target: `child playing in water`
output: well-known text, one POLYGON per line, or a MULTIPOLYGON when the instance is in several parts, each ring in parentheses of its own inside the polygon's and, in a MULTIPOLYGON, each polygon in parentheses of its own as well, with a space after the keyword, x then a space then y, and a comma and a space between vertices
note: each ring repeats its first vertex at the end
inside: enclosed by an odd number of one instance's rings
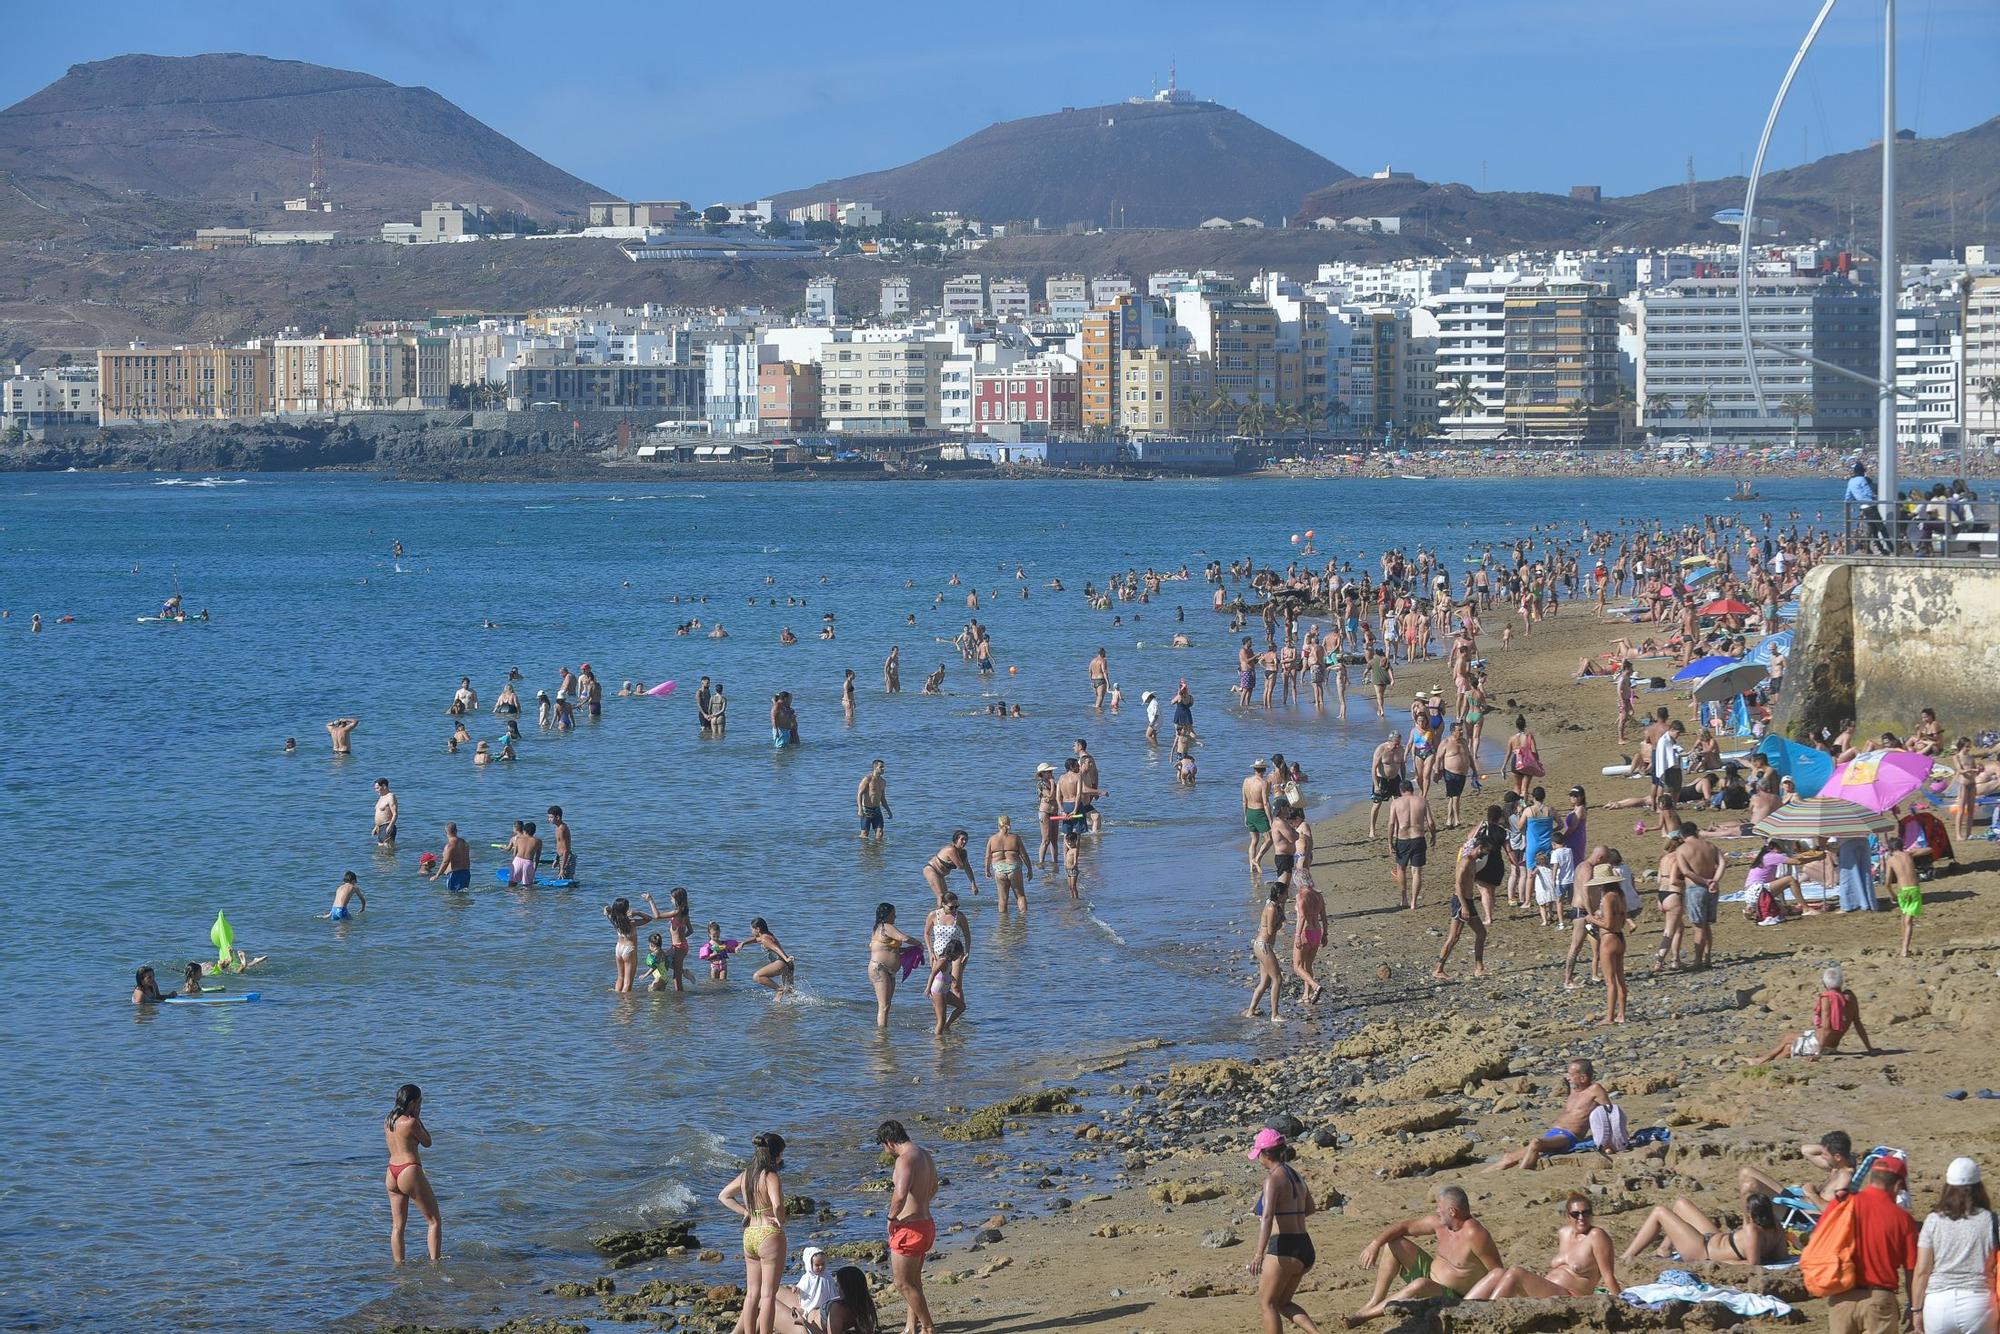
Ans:
POLYGON ((712 921, 708 925, 708 940, 701 954, 709 960, 711 981, 726 982, 728 959, 733 948, 722 938, 719 923, 712 921))
POLYGON ((648 991, 662 991, 667 989, 670 983, 670 964, 661 932, 650 933, 647 941, 649 950, 643 961, 650 974, 648 991))
POLYGON ((952 964, 964 955, 964 946, 960 940, 953 937, 932 961, 932 971, 928 989, 936 1021, 934 1033, 941 1034, 963 1013, 965 1006, 962 996, 953 983, 952 964))

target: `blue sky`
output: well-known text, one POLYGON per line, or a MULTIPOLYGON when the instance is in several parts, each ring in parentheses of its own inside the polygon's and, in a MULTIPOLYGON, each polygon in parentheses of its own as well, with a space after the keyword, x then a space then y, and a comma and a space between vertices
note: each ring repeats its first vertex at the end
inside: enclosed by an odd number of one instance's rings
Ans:
MULTIPOLYGON (((1400 0, 1194 4, 1178 0, 796 3, 523 4, 510 0, 415 6, 383 0, 319 0, 298 4, 220 0, 110 0, 110 4, 11 6, 0 58, 0 106, 56 80, 69 64, 135 51, 172 55, 234 50, 305 60, 429 87, 553 163, 626 198, 740 199, 912 160, 994 121, 1143 94, 1177 61, 1182 85, 1234 108, 1359 173, 1385 165, 1490 188, 1558 190, 1588 181, 1620 194, 1679 182, 1691 153, 1703 178, 1737 173, 1748 160, 1775 85, 1818 5, 1808 0, 1400 0)), ((1902 0, 1901 123, 1927 136, 1960 130, 2000 112, 2000 5, 1991 0, 1902 0)), ((1879 0, 1848 0, 1827 24, 1775 139, 1773 166, 1863 145, 1879 134, 1879 0)))

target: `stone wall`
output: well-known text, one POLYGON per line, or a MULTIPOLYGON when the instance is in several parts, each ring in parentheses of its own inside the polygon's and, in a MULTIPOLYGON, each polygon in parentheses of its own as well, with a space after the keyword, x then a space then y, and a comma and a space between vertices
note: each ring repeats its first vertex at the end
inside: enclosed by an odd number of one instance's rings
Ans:
POLYGON ((1809 572, 1800 593, 1801 608, 1777 727, 1787 735, 1804 739, 1853 717, 1863 738, 1887 731, 1908 736, 1922 707, 1934 708, 1950 739, 2000 722, 2000 561, 1862 557, 1832 559, 1809 572))

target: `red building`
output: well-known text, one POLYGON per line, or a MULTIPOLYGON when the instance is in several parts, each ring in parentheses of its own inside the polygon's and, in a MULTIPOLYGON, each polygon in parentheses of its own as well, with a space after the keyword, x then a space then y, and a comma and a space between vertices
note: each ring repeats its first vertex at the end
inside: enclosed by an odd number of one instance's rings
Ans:
POLYGON ((768 362, 759 366, 758 415, 760 429, 787 432, 819 430, 821 423, 820 367, 808 363, 768 362))
POLYGON ((1008 423, 1059 430, 1079 427, 1081 420, 1081 391, 1079 367, 1073 358, 1051 353, 1024 360, 1006 368, 976 370, 973 385, 973 425, 976 431, 992 424, 1008 423))

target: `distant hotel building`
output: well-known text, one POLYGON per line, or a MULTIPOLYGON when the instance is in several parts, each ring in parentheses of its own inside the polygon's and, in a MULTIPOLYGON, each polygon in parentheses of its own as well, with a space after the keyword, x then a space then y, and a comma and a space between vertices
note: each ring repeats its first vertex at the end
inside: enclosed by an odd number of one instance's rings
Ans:
POLYGON ((185 420, 255 417, 269 409, 271 358, 268 347, 133 347, 98 352, 100 423, 105 425, 140 424, 185 420))

